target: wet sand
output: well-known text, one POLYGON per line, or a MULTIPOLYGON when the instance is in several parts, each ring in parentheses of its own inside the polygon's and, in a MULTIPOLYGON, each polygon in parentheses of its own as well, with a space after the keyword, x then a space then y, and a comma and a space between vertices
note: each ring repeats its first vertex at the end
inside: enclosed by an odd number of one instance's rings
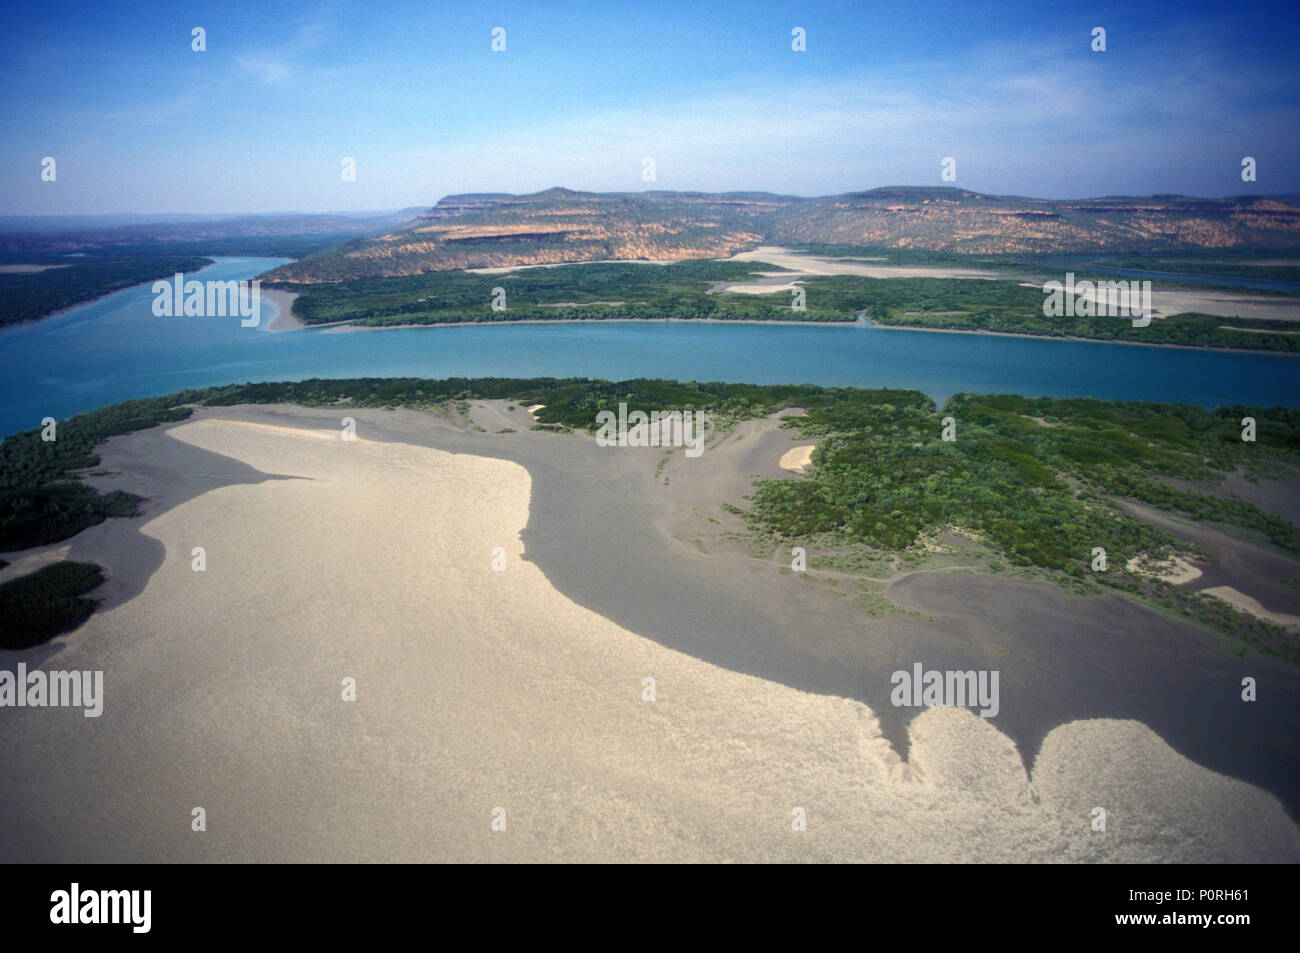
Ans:
POLYGON ((306 326, 292 311, 293 303, 299 295, 293 292, 288 292, 276 289, 261 289, 260 293, 263 298, 271 301, 276 307, 277 313, 266 329, 275 332, 300 329, 306 326))
POLYGON ((1295 734, 1300 684, 1292 667, 1226 656, 1211 636, 1114 597, 1069 598, 1051 585, 943 572, 907 572, 888 585, 888 598, 922 615, 873 618, 822 581, 788 573, 788 554, 755 560, 725 536, 736 525, 718 501, 742 502, 755 476, 788 476, 778 461, 798 443, 774 421, 750 421, 711 442, 698 460, 652 448, 598 448, 590 438, 531 432, 528 408, 487 401, 469 413, 484 433, 421 411, 268 407, 202 409, 195 420, 109 440, 96 482, 150 495, 146 517, 96 526, 72 541, 70 554, 109 566, 108 610, 49 646, 3 659, 105 669, 109 698, 102 720, 66 711, 4 711, 0 756, 12 769, 0 784, 3 859, 197 859, 1300 860, 1300 833, 1283 811, 1297 805, 1295 734), (932 668, 994 668, 1002 671, 1001 712, 989 722, 961 709, 908 710, 890 706, 888 674, 917 660, 932 668), (1252 706, 1237 699, 1243 672, 1267 687, 1252 706), (1090 831, 1088 811, 1102 805, 1113 819, 1107 835, 1090 831), (190 806, 209 808, 208 835, 188 831, 190 806), (338 702, 339 678, 358 677, 359 702, 338 702), (189 551, 207 541, 209 572, 191 573, 189 551), (490 810, 506 804, 510 833, 490 833, 490 810), (359 442, 338 441, 341 414, 357 418, 359 442), (808 831, 790 831, 794 806, 807 808, 808 831), (490 571, 493 546, 506 549, 507 572, 490 571), (657 678, 658 701, 641 701, 645 676, 657 678))
POLYGON ((1135 516, 1180 538, 1195 543, 1211 555, 1213 561, 1191 560, 1191 564, 1201 572, 1183 585, 1196 592, 1226 587, 1249 596, 1249 601, 1236 600, 1234 604, 1248 612, 1252 603, 1261 605, 1270 612, 1283 616, 1300 616, 1300 591, 1286 585, 1282 580, 1288 577, 1300 578, 1300 560, 1268 544, 1262 537, 1257 540, 1246 538, 1213 525, 1199 523, 1163 512, 1137 501, 1125 500, 1120 504, 1135 516))

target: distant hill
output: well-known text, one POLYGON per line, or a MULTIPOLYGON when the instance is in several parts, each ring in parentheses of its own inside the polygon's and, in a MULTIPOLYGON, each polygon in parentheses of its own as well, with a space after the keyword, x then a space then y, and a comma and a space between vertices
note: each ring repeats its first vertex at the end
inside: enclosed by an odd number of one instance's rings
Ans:
POLYGON ((446 197, 403 228, 381 236, 350 242, 277 270, 267 277, 290 282, 320 282, 367 276, 401 276, 441 270, 612 259, 654 259, 677 260, 726 256, 754 246, 763 239, 765 218, 793 198, 664 192, 595 194, 556 188, 531 195, 459 195, 446 197))
POLYGON ((556 188, 530 195, 491 193, 448 196, 400 228, 328 249, 271 272, 268 279, 291 283, 318 283, 365 277, 389 277, 456 269, 606 260, 680 260, 722 257, 766 243, 847 245, 985 254, 1136 253, 1255 248, 1274 250, 1300 249, 1300 203, 1290 197, 1193 198, 1176 195, 1063 200, 992 196, 950 187, 891 187, 827 197, 807 198, 750 192, 712 194, 688 192, 588 193, 556 188))
POLYGON ((785 242, 863 245, 984 254, 1127 253, 1239 247, 1300 248, 1300 205, 1273 198, 1254 197, 1203 199, 1172 195, 1071 200, 1049 200, 987 195, 956 189, 898 187, 806 200, 774 214, 768 238, 785 242))

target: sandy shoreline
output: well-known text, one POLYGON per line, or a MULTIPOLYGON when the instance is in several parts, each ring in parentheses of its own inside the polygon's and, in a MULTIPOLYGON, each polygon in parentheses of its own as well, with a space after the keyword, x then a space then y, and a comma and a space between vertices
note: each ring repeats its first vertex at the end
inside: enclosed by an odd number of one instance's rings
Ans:
POLYGON ((66 264, 8 264, 6 265, 0 265, 0 274, 34 274, 70 266, 66 264))
MULTIPOLYGON (((32 318, 28 318, 21 321, 10 322, 0 326, 0 333, 8 329, 26 326, 54 317, 84 306, 143 285, 133 285, 125 288, 121 288, 91 297, 32 318)), ((145 282, 141 284, 151 284, 151 282, 145 282)))
POLYGON ((854 321, 818 322, 791 320, 718 319, 712 318, 686 319, 679 318, 576 318, 555 320, 533 319, 511 321, 507 320, 473 321, 377 326, 359 325, 348 322, 336 322, 306 326, 313 329, 324 329, 326 333, 341 333, 357 331, 378 331, 427 328, 478 327, 522 325, 603 324, 626 323, 738 324, 825 327, 850 327, 856 325, 854 321))
POLYGON ((1206 347, 1165 343, 1089 338, 1066 335, 1056 336, 1029 334, 978 329, 954 329, 932 328, 901 325, 888 325, 872 322, 873 329, 891 331, 916 331, 928 333, 967 334, 1051 341, 1067 341, 1092 344, 1111 344, 1131 346, 1159 348, 1172 348, 1205 352, 1226 353, 1243 353, 1291 357, 1298 356, 1291 352, 1252 348, 1234 348, 1206 347))
MULTIPOLYGON (((859 326, 856 320, 842 321, 754 320, 750 319, 616 318, 603 319, 587 318, 576 319, 461 322, 376 326, 360 325, 347 321, 308 325, 294 318, 294 327, 330 333, 341 333, 438 328, 489 327, 516 325, 535 325, 645 323, 765 325, 838 328, 859 326)), ((1049 341, 1068 341, 1093 344, 1119 344, 1143 347, 1174 348, 1199 351, 1294 356, 1290 353, 1256 348, 1218 348, 1148 342, 1097 339, 1072 336, 1052 336, 972 329, 949 329, 883 324, 873 321, 870 326, 873 330, 904 331, 950 334, 969 334, 1049 341)), ((286 330, 272 326, 272 330, 286 330)))
MULTIPOLYGON (((861 259, 816 256, 774 246, 765 246, 722 260, 773 264, 788 270, 765 274, 759 282, 720 283, 719 290, 770 293, 789 289, 791 281, 804 277, 849 275, 881 279, 925 277, 929 278, 1013 281, 1040 289, 1051 276, 1001 270, 918 265, 913 266, 872 264, 861 259)), ((1172 277, 1166 281, 1152 278, 1151 303, 1157 314, 1205 313, 1227 317, 1252 317, 1267 320, 1300 320, 1300 299, 1254 295, 1220 288, 1189 286, 1172 277)), ((1063 271, 1057 280, 1066 280, 1063 271)))
MULTIPOLYGON (((376 326, 357 325, 347 321, 322 324, 297 326, 326 333, 345 333, 367 331, 403 330, 427 328, 488 327, 517 325, 603 324, 618 323, 654 323, 766 325, 837 328, 858 327, 856 319, 848 321, 818 321, 737 319, 733 320, 709 318, 693 319, 671 318, 611 318, 607 319, 574 319, 462 322, 376 326)), ((888 325, 873 322, 870 327, 876 330, 901 331, 916 331, 930 333, 983 335, 1047 341, 1069 341, 1093 344, 1119 344, 1145 347, 1168 348, 1214 352, 1243 353, 1283 356, 1296 356, 1290 353, 1253 348, 1217 348, 1117 340, 1104 340, 1071 336, 1056 336, 1025 334, 977 329, 949 329, 888 325)))
MULTIPOLYGON (((125 590, 82 628, 45 648, 4 658, 106 671, 106 714, 96 721, 71 711, 13 710, 0 723, 0 757, 15 769, 0 780, 0 858, 99 860, 1165 860, 1300 859, 1300 833, 1272 794, 1191 762, 1161 738, 1178 727, 1153 708, 1075 707, 1070 685, 1108 697, 1068 647, 1103 659, 1131 648, 1148 661, 1145 672, 1107 663, 1109 679, 1139 678, 1114 698, 1150 702, 1184 681, 1211 723, 1223 721, 1234 746, 1274 737, 1237 724, 1242 706, 1216 708, 1204 682, 1237 676, 1233 659, 1192 650, 1203 642, 1111 597, 1082 604, 1041 585, 911 573, 896 596, 937 618, 862 623, 859 612, 761 559, 702 554, 686 543, 708 523, 692 513, 709 495, 730 498, 756 473, 775 475, 795 440, 773 420, 747 422, 693 460, 620 452, 583 437, 527 432, 528 408, 485 401, 460 423, 418 412, 353 409, 359 440, 341 441, 339 408, 205 408, 194 420, 112 439, 104 450, 102 486, 137 487, 152 498, 142 521, 112 520, 72 540, 73 558, 100 557, 125 590), (874 674, 916 656, 945 667, 986 641, 1002 647, 1003 713, 990 723, 963 709, 933 709, 899 722, 874 674), (1066 705, 1026 756, 1020 724, 1030 691, 1066 705), (1089 811, 1098 803, 1122 821, 1103 837, 1090 830, 1089 811), (187 824, 193 805, 208 810, 209 832, 192 835, 187 824), (984 634, 958 615, 970 603, 993 628, 984 634), (884 728, 888 719, 906 732, 906 761, 884 728), (1160 663, 1162 641, 1195 665, 1160 663), (190 551, 205 545, 208 571, 192 572, 190 551), (340 679, 356 678, 357 702, 341 701, 340 679), (508 831, 490 831, 493 808, 506 808, 508 831), (793 808, 805 808, 808 830, 791 831, 793 808), (504 551, 505 571, 493 571, 494 548, 504 551), (651 677, 658 697, 641 700, 651 677)), ((1251 660, 1277 693, 1296 682, 1286 668, 1251 660)), ((1175 698, 1178 718, 1199 709, 1175 698)))
POLYGON ((274 289, 262 288, 260 292, 262 298, 270 301, 277 307, 277 314, 267 326, 266 330, 276 332, 301 329, 306 326, 292 311, 293 302, 297 299, 300 293, 274 289))
POLYGON ((1300 629, 1300 615, 1274 612, 1265 608, 1255 599, 1230 586, 1215 586, 1200 590, 1225 601, 1244 612, 1292 629, 1300 629))
MULTIPOLYGON (((264 329, 278 331, 302 329, 305 325, 291 312, 293 302, 300 293, 264 288, 259 290, 262 298, 271 300, 278 307, 278 314, 264 329)), ((171 281, 173 276, 169 275, 159 278, 96 295, 30 319, 0 326, 0 330, 35 323, 67 312, 104 299, 116 294, 152 284, 156 281, 171 281)), ((218 258, 212 258, 209 265, 202 266, 205 269, 218 262, 218 258)))

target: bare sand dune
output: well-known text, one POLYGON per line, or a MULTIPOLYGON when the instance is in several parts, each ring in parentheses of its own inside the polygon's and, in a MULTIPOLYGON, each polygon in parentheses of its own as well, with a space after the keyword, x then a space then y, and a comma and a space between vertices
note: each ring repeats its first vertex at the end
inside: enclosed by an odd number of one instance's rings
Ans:
POLYGON ((762 246, 752 251, 740 253, 727 260, 766 263, 790 270, 768 273, 769 277, 785 282, 800 276, 851 275, 875 278, 928 277, 937 278, 1009 278, 1008 274, 982 269, 933 266, 907 266, 879 264, 874 259, 847 257, 825 257, 807 254, 776 246, 762 246))
MULTIPOLYGON (((772 264, 790 270, 764 273, 764 279, 756 282, 717 283, 712 290, 734 293, 763 294, 789 292, 798 278, 811 276, 852 275, 873 278, 953 278, 1015 281, 1040 289, 1047 279, 1041 276, 998 270, 917 265, 907 266, 880 264, 861 258, 821 257, 774 246, 764 246, 754 250, 738 254, 727 260, 772 264)), ((1275 320, 1300 320, 1300 300, 1206 288, 1168 287, 1178 279, 1172 278, 1168 281, 1152 280, 1151 305, 1158 318, 1181 313, 1196 313, 1275 320)), ((1084 295, 1095 302, 1099 296, 1094 292, 1084 295)))
POLYGON ((1143 556, 1138 556, 1129 560, 1126 567, 1129 572, 1139 572, 1151 575, 1173 585, 1180 585, 1197 580, 1203 575, 1202 571, 1177 555, 1164 563, 1155 563, 1143 556))
POLYGON ((1241 610, 1262 619, 1295 629, 1300 629, 1300 616, 1268 610, 1255 599, 1230 586, 1214 586, 1205 588, 1203 592, 1221 599, 1241 610))
POLYGON ((811 465, 811 460, 815 445, 807 445, 794 448, 785 452, 779 460, 779 465, 784 469, 796 471, 806 471, 811 465))
POLYGON ((539 263, 464 269, 467 273, 491 275, 500 274, 505 274, 528 268, 555 268, 586 264, 632 264, 667 265, 676 263, 678 259, 613 259, 609 260, 597 260, 574 262, 539 263))
POLYGON ((163 439, 284 478, 221 486, 179 501, 142 528, 166 550, 161 566, 140 595, 92 619, 43 655, 46 667, 104 669, 106 704, 98 720, 72 710, 10 709, 0 718, 0 858, 7 860, 824 860, 981 861, 1020 860, 1209 861, 1300 859, 1300 833, 1271 794, 1196 766, 1136 722, 1101 719, 1065 724, 1049 734, 1030 777, 1008 736, 965 709, 931 709, 912 722, 910 761, 900 762, 867 705, 727 670, 638 636, 563 596, 521 552, 531 487, 528 471, 509 461, 366 439, 346 443, 324 430, 200 418, 167 431, 163 439), (207 572, 191 571, 191 549, 206 548, 207 572), (207 832, 189 829, 196 805, 207 810, 207 832), (1107 811, 1106 832, 1090 829, 1095 806, 1107 811), (356 679, 356 701, 341 699, 344 678, 356 679), (506 830, 490 829, 495 808, 505 809, 506 830), (505 571, 491 568, 497 547, 504 551, 505 571), (808 829, 792 829, 799 808, 808 829), (654 679, 655 701, 642 699, 654 679))

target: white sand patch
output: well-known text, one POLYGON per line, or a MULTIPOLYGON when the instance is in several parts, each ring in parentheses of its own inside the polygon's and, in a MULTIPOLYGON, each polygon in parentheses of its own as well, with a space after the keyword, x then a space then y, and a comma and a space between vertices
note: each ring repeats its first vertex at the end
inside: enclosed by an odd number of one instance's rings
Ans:
POLYGON ((1158 317, 1183 313, 1201 313, 1229 317, 1241 317, 1271 320, 1300 320, 1300 299, 1280 297, 1265 297, 1211 289, 1191 290, 1162 288, 1160 282, 1153 280, 1151 298, 1152 306, 1158 317))
POLYGON ((1300 628, 1300 616, 1275 612, 1267 609, 1255 599, 1230 586, 1218 586, 1202 590, 1207 594, 1214 596, 1227 602, 1242 611, 1261 619, 1292 628, 1300 628))
POLYGON ((611 260, 593 260, 583 261, 525 264, 463 269, 468 273, 491 275, 498 274, 504 274, 527 268, 547 268, 574 267, 586 264, 630 264, 667 265, 676 263, 679 259, 652 260, 648 259, 613 259, 611 260))
POLYGON ((1289 335, 1300 334, 1300 331, 1291 331, 1268 328, 1243 328, 1227 326, 1221 326, 1221 330, 1228 330, 1246 333, 1271 334, 1280 334, 1289 335))
POLYGON ((1012 277, 1010 274, 983 269, 970 269, 932 266, 907 266, 874 264, 879 259, 823 257, 797 252, 778 246, 762 246, 752 251, 740 253, 726 260, 768 263, 789 269, 795 273, 783 272, 769 273, 790 278, 815 275, 854 275, 875 278, 915 277, 1005 279, 1012 277))
POLYGON ((557 302, 545 304, 542 306, 559 308, 562 307, 585 307, 608 306, 621 306, 626 302, 622 301, 589 301, 587 302, 557 302))
POLYGON ((799 287, 795 281, 783 283, 760 283, 756 282, 740 283, 730 283, 722 282, 718 283, 718 290, 728 293, 751 294, 772 294, 780 292, 788 293, 799 287))
POLYGON ((806 471, 811 465, 811 459, 816 444, 792 448, 783 454, 779 461, 779 466, 785 469, 795 471, 806 471))
POLYGON ((1144 554, 1139 554, 1128 561, 1126 568, 1129 572, 1140 573, 1158 578, 1173 585, 1180 585, 1194 581, 1203 575, 1202 571, 1182 558, 1176 556, 1164 562, 1153 562, 1144 554))
POLYGON ((142 530, 165 545, 165 560, 142 594, 69 635, 49 667, 105 670, 105 712, 98 720, 63 709, 10 709, 0 736, 0 762, 14 767, 0 802, 0 859, 205 861, 639 860, 644 861, 1297 861, 1300 835, 1273 795, 1189 763, 1140 723, 1099 720, 1062 725, 1048 735, 1032 778, 999 728, 964 709, 932 709, 914 720, 910 764, 899 762, 868 705, 742 675, 665 648, 571 602, 525 557, 520 535, 529 519, 530 477, 516 463, 362 439, 347 443, 297 429, 202 418, 171 429, 169 437, 290 479, 227 486, 201 494, 150 520, 142 530), (208 832, 192 835, 188 820, 195 804, 207 809, 208 832), (1091 831, 1089 810, 1100 804, 1112 819, 1106 833, 1091 831), (207 550, 207 572, 192 572, 190 549, 207 550), (357 700, 341 700, 344 678, 356 679, 357 700), (497 807, 506 810, 507 831, 489 828, 497 807), (506 553, 506 571, 492 571, 494 546, 506 553), (794 809, 806 812, 807 831, 791 830, 794 809), (645 678, 654 678, 657 700, 643 701, 645 678))
POLYGON ((543 404, 536 404, 526 407, 529 413, 535 416, 537 412, 547 406, 543 404))
MULTIPOLYGON (((1152 281, 1150 305, 1156 319, 1184 313, 1199 313, 1226 317, 1251 318, 1270 320, 1300 320, 1300 300, 1280 297, 1267 297, 1210 289, 1202 290, 1171 288, 1157 279, 1152 281)), ((1106 302, 1106 294, 1095 288, 1091 291, 1075 295, 1077 313, 1078 301, 1087 298, 1097 308, 1106 302)), ((1129 296, 1126 292, 1118 295, 1118 306, 1129 306, 1129 296)), ((1133 295, 1133 307, 1146 304, 1133 295)), ((1124 280, 1119 275, 1114 280, 1124 280)), ((1115 320, 1129 320, 1121 317, 1115 320)))
POLYGON ((68 267, 66 264, 11 264, 7 265, 0 265, 0 274, 27 274, 45 272, 43 271, 68 267))

